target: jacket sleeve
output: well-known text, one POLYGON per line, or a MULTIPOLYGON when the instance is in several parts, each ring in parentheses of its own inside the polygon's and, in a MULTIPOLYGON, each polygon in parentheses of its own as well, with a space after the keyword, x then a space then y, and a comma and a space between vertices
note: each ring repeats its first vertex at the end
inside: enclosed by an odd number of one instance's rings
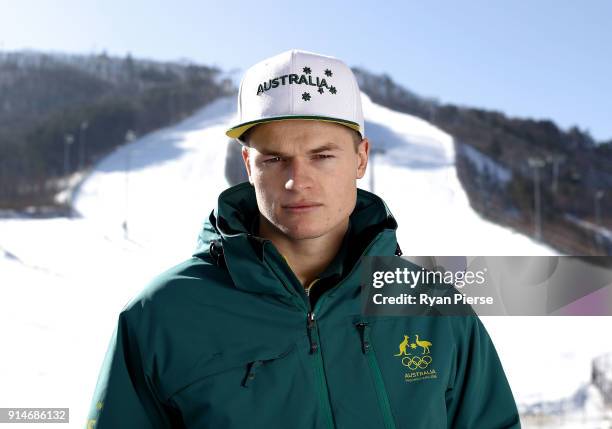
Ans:
POLYGON ((513 395, 497 353, 493 344, 483 324, 477 316, 466 316, 466 328, 462 338, 458 343, 457 355, 455 363, 454 380, 450 380, 446 395, 447 415, 448 427, 455 429, 465 428, 492 429, 512 428, 517 429, 521 427, 519 415, 513 395))
POLYGON ((125 428, 154 429, 164 429, 176 427, 172 425, 174 411, 160 400, 149 377, 145 371, 136 332, 127 314, 124 310, 120 315, 105 356, 97 382, 86 425, 86 429, 121 429, 125 428))

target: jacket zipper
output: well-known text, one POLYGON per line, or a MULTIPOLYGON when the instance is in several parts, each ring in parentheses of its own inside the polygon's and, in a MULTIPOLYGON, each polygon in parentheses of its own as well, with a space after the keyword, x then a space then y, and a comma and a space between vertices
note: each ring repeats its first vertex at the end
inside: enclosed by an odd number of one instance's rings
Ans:
POLYGON ((314 359, 315 370, 317 378, 317 384, 322 407, 324 411, 327 428, 334 429, 335 427, 328 390, 327 389, 327 381, 325 375, 322 357, 320 347, 320 340, 318 328, 316 322, 315 314, 309 306, 309 311, 307 314, 307 328, 310 345, 310 354, 312 354, 314 359))
MULTIPOLYGON (((299 293, 297 288, 291 287, 286 288, 291 291, 297 302, 297 306, 306 313, 306 321, 308 338, 310 347, 309 354, 313 355, 313 363, 315 372, 316 384, 322 408, 325 415, 326 427, 329 429, 335 429, 334 420, 331 407, 331 402, 328 391, 320 345, 319 331, 316 323, 315 312, 318 310, 321 299, 317 303, 313 311, 312 305, 301 283, 297 283, 301 289, 299 293)), ((285 258, 278 252, 280 259, 285 266, 288 272, 292 272, 285 258)), ((274 270, 273 266, 270 267, 274 270)))
POLYGON ((394 429, 396 428, 391 409, 390 403, 384 383, 381 371, 376 358, 375 353, 370 337, 369 326, 367 322, 360 322, 355 325, 360 330, 362 346, 362 353, 366 355, 374 380, 377 397, 383 416, 385 427, 385 429, 394 429))
MULTIPOLYGON (((307 307, 307 329, 310 346, 310 354, 315 355, 315 371, 317 375, 317 384, 322 407, 325 413, 325 418, 328 428, 335 429, 335 425, 331 407, 331 401, 329 395, 322 357, 320 347, 320 342, 319 331, 316 322, 315 311, 313 311, 310 299, 300 283, 300 287, 302 292, 298 298, 300 303, 299 307, 304 307, 303 304, 307 307)), ((341 282, 329 290, 324 292, 319 298, 314 310, 318 310, 325 299, 333 289, 337 289, 341 282)), ((378 234, 368 245, 364 250, 360 256, 360 260, 368 251, 380 238, 381 234, 378 234)), ((389 406, 390 425, 386 424, 387 429, 396 429, 390 413, 390 408, 389 406)), ((282 255, 278 253, 287 269, 291 272, 291 269, 282 255)), ((353 272, 356 268, 356 263, 346 277, 350 277, 353 272)), ((386 394, 383 387, 382 391, 386 399, 386 394)), ((380 374, 380 380, 382 383, 382 377, 380 374)))
MULTIPOLYGON (((315 315, 323 302, 328 296, 332 290, 337 289, 341 282, 332 288, 324 292, 319 298, 313 311, 310 300, 304 291, 303 295, 305 296, 308 308, 307 319, 308 335, 310 343, 310 353, 315 355, 315 369, 317 373, 319 381, 318 383, 322 405, 326 415, 327 426, 333 429, 335 426, 331 406, 331 401, 329 397, 320 346, 319 332, 317 327, 315 315)), ((368 245, 359 257, 361 258, 378 240, 381 235, 377 235, 368 245)), ((390 425, 386 422, 386 429, 396 429, 390 411, 390 406, 388 406, 389 412, 389 419, 390 425)), ((347 276, 348 278, 356 268, 355 264, 347 276)), ((382 393, 387 396, 383 385, 382 393)), ((380 380, 382 384, 382 375, 380 375, 380 380)))

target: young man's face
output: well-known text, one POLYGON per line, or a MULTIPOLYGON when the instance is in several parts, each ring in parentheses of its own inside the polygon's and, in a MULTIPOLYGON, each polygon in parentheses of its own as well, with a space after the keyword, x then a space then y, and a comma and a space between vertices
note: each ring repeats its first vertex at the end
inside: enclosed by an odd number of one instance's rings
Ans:
POLYGON ((242 152, 250 182, 254 185, 259 209, 265 220, 288 238, 295 240, 321 237, 344 226, 356 203, 356 179, 364 177, 369 151, 369 143, 366 138, 361 141, 356 152, 352 132, 349 128, 335 123, 312 120, 283 120, 257 125, 250 134, 249 148, 243 147, 242 152))

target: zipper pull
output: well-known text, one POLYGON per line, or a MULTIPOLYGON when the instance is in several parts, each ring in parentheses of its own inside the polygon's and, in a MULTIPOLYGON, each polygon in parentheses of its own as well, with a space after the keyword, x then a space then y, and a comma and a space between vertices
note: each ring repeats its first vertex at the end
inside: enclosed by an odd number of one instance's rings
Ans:
POLYGON ((259 367, 263 364, 263 360, 256 360, 258 361, 251 362, 248 368, 246 375, 243 380, 242 382, 242 386, 247 388, 249 384, 255 377, 256 372, 259 367))
POLYGON ((309 312, 307 316, 308 328, 311 329, 314 327, 315 323, 315 316, 314 312, 309 312))
POLYGON ((307 325, 308 333, 310 344, 310 353, 312 354, 316 352, 318 348, 318 345, 316 341, 314 341, 313 334, 313 332, 312 332, 315 327, 315 315, 312 311, 307 313, 307 325))
POLYGON ((359 329, 360 333, 361 340, 362 346, 362 351, 364 354, 370 351, 371 347, 369 335, 369 326, 367 322, 358 322, 356 325, 357 329, 359 329))

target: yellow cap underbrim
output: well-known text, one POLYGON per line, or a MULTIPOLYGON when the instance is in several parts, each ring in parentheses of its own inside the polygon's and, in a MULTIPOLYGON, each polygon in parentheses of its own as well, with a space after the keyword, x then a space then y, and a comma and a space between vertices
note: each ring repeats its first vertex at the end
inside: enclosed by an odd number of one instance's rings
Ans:
POLYGON ((362 132, 358 123, 342 119, 319 116, 278 116, 280 117, 264 118, 254 121, 250 121, 233 127, 226 131, 226 135, 231 138, 235 138, 239 139, 242 134, 252 127, 259 124, 283 120, 294 120, 298 119, 309 120, 314 120, 337 123, 346 126, 359 132, 363 136, 362 132))

